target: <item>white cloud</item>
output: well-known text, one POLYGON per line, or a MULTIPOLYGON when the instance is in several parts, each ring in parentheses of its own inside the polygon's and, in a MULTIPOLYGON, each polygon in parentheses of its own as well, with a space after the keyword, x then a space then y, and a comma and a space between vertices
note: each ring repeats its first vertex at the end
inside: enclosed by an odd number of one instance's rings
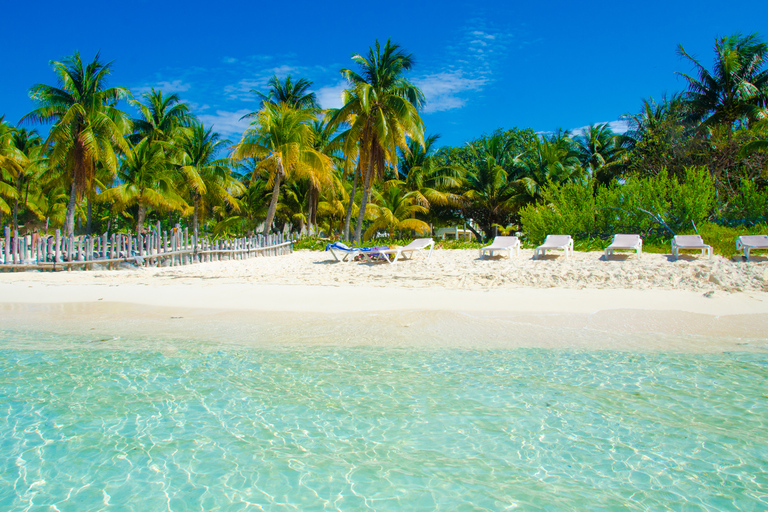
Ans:
POLYGON ((248 109, 241 109, 234 112, 223 110, 216 110, 216 114, 203 114, 196 117, 207 127, 213 127, 214 131, 232 139, 234 143, 249 126, 249 121, 241 118, 252 111, 248 109))
POLYGON ((629 129, 629 125, 628 121, 624 120, 616 120, 608 123, 610 128, 613 132, 618 134, 622 134, 626 133, 629 129))
POLYGON ((461 72, 443 72, 430 75, 414 80, 414 83, 421 89, 425 96, 427 101, 425 108, 426 113, 450 110, 463 107, 467 100, 459 95, 471 91, 479 91, 486 82, 484 78, 467 78, 463 76, 461 72))
POLYGON ((225 57, 221 60, 225 63, 228 64, 232 64, 237 63, 237 59, 233 57, 225 57))
MULTIPOLYGON (((594 123, 595 126, 603 125, 604 124, 608 124, 608 127, 616 134, 622 134, 628 132, 628 124, 626 120, 621 120, 609 121, 611 122, 606 121, 602 122, 594 123)), ((569 130, 572 137, 580 136, 584 134, 589 127, 589 125, 580 127, 569 130)), ((541 132, 544 133, 552 133, 550 132, 541 132)))
POLYGON ((288 65, 282 65, 265 69, 261 69, 252 73, 250 78, 242 79, 238 82, 224 87, 224 91, 229 100, 251 101, 255 101, 259 98, 251 91, 255 90, 266 94, 269 80, 275 75, 282 80, 289 75, 294 75, 294 79, 299 78, 309 68, 299 68, 288 65))
POLYGON ((343 105, 341 97, 342 91, 349 86, 346 81, 340 81, 335 85, 320 88, 316 92, 317 99, 322 109, 339 108, 343 105))
POLYGON ((175 80, 171 82, 167 81, 161 81, 157 83, 135 88, 134 91, 138 94, 142 94, 150 92, 152 88, 162 91, 165 94, 169 94, 181 92, 185 92, 191 89, 191 84, 183 82, 182 80, 175 80))
POLYGON ((256 95, 250 91, 255 90, 265 89, 269 78, 267 77, 260 77, 256 79, 245 79, 241 80, 235 84, 225 86, 223 90, 227 97, 232 100, 249 101, 255 101, 258 99, 256 95))

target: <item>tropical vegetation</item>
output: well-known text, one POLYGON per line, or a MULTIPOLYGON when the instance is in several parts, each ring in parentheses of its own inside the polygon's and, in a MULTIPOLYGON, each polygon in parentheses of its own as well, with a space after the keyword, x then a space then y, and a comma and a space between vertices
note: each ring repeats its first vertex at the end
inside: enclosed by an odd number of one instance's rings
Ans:
POLYGON ((768 221, 768 47, 758 34, 736 34, 716 39, 712 66, 691 57, 681 45, 677 51, 693 72, 680 72, 687 88, 667 97, 644 99, 637 112, 624 115, 629 131, 616 134, 608 124, 591 125, 577 134, 561 130, 540 135, 529 128, 500 128, 456 147, 439 146, 439 134, 427 135, 422 117, 427 98, 408 76, 415 66, 414 57, 393 41, 376 42, 366 51, 352 55, 352 67, 339 70, 346 84, 340 109, 322 110, 308 78, 272 77, 265 90, 254 90, 259 107, 244 117, 250 127, 235 141, 226 140, 210 126, 204 126, 180 96, 153 89, 140 94, 107 84, 113 67, 98 56, 88 63, 78 53, 51 63, 56 84, 34 84, 28 93, 37 106, 16 125, 0 116, 0 228, 7 226, 21 234, 61 229, 66 236, 108 232, 143 232, 160 222, 166 228, 177 225, 214 236, 280 232, 364 243, 379 236, 397 239, 428 235, 438 228, 465 224, 481 240, 517 231, 532 244, 553 232, 569 232, 579 240, 598 240, 620 231, 640 232, 651 238, 668 239, 672 234, 763 225, 768 221))

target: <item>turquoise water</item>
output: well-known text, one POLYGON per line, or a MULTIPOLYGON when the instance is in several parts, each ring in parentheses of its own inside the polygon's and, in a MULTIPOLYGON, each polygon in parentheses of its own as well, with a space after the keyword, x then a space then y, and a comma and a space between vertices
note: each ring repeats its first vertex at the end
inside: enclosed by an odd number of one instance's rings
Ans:
POLYGON ((0 510, 123 511, 277 510, 763 510, 768 508, 768 357, 762 353, 696 355, 526 349, 497 351, 305 347, 272 349, 166 342, 160 351, 147 342, 122 341, 123 350, 108 341, 47 338, 34 343, 68 348, 42 351, 29 345, 31 333, 0 332, 0 510))

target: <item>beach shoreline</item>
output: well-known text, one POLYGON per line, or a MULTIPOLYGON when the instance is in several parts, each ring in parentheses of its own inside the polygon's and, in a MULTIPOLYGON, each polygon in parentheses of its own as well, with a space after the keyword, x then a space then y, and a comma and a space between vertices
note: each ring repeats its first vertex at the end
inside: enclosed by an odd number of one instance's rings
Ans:
POLYGON ((766 263, 741 264, 720 258, 711 260, 697 258, 671 263, 658 254, 603 262, 596 253, 576 253, 569 261, 561 257, 538 261, 522 258, 479 259, 476 251, 435 251, 431 259, 400 262, 396 265, 330 262, 328 253, 300 251, 288 256, 201 264, 188 266, 117 271, 0 274, 0 329, 26 328, 110 336, 147 335, 198 336, 244 342, 265 331, 289 343, 292 331, 311 344, 344 343, 354 345, 437 346, 441 338, 466 348, 554 347, 631 350, 635 349, 712 351, 768 349, 764 334, 768 328, 768 293, 760 287, 766 263), (527 275, 544 282, 545 275, 559 276, 538 287, 519 285, 512 278, 527 275), (620 276, 617 281, 635 273, 635 288, 611 287, 610 275, 620 276), (651 285, 666 272, 673 284, 662 290, 651 285), (693 287, 689 275, 716 276, 693 287), (728 287, 744 291, 724 291, 722 284, 728 287), (590 279, 601 282, 590 287, 590 279))

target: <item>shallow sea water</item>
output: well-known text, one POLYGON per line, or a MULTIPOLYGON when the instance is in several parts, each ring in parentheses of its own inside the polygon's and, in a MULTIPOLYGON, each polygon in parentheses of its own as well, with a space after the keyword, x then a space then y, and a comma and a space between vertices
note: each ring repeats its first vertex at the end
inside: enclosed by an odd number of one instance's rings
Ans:
POLYGON ((187 341, 122 340, 119 349, 111 341, 8 330, 0 331, 0 510, 92 511, 331 510, 768 510, 768 356, 764 353, 681 354, 539 349, 487 350, 361 347, 256 347, 187 341))

